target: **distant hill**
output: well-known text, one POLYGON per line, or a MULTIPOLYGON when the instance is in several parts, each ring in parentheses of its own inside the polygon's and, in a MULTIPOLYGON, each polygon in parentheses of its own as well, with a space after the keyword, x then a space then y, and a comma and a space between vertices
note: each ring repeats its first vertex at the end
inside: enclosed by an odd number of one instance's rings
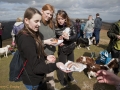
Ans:
POLYGON ((4 27, 4 30, 2 36, 3 41, 4 40, 10 38, 11 38, 11 33, 13 26, 15 22, 16 21, 3 21, 1 22, 4 27))
POLYGON ((102 24, 102 29, 109 30, 110 26, 111 28, 112 23, 104 22, 102 24))

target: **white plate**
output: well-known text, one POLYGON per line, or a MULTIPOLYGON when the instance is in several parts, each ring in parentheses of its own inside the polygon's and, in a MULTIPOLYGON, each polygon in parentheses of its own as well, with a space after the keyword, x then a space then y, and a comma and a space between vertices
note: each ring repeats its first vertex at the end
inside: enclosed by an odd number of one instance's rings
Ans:
POLYGON ((58 40, 58 43, 54 44, 53 45, 53 46, 57 46, 63 42, 63 40, 58 40))
POLYGON ((67 69, 65 70, 75 71, 82 72, 86 67, 87 69, 87 66, 81 63, 78 63, 67 60, 69 61, 65 63, 66 68, 62 67, 59 67, 63 70, 64 70, 67 69), (70 69, 68 68, 67 67, 68 64, 71 63, 71 62, 76 64, 80 67, 77 67, 73 65, 70 69))

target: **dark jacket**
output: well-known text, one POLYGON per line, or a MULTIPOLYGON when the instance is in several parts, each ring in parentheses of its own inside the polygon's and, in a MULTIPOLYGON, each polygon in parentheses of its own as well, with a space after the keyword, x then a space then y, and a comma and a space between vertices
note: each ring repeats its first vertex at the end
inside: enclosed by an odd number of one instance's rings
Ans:
POLYGON ((110 41, 108 45, 107 50, 108 52, 112 52, 111 51, 117 40, 117 34, 118 36, 120 32, 119 29, 115 26, 117 25, 113 24, 107 33, 107 35, 110 39, 110 41))
POLYGON ((96 17, 95 21, 94 22, 95 26, 93 27, 96 28, 101 29, 102 23, 102 19, 100 17, 96 17))
MULTIPOLYGON (((38 59, 37 52, 37 48, 34 38, 30 35, 20 34, 18 35, 17 36, 17 43, 18 49, 20 53, 20 54, 25 62, 26 59, 27 61, 28 59, 28 61, 25 68, 31 81, 33 85, 37 85, 43 81, 45 74, 49 73, 57 69, 56 64, 57 63, 50 64, 46 64, 45 61, 45 56, 41 55, 39 60, 39 57, 38 59)), ((31 84, 25 72, 25 71, 24 69, 22 77, 23 81, 23 83, 27 85, 31 85, 31 84)))

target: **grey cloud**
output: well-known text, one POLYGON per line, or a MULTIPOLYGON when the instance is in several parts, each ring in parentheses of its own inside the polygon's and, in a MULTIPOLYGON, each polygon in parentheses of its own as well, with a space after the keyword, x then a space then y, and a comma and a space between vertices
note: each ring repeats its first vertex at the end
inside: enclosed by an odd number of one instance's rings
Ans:
POLYGON ((68 13, 70 17, 74 17, 77 18, 75 17, 87 18, 89 14, 93 15, 95 17, 94 15, 98 12, 102 15, 100 16, 104 18, 111 19, 113 16, 113 20, 114 18, 118 19, 120 14, 119 10, 120 6, 119 7, 120 1, 120 0, 111 0, 107 1, 103 0, 1 0, 0 3, 0 13, 2 16, 1 15, 0 19, 3 18, 10 18, 11 15, 15 16, 11 18, 15 18, 14 17, 16 18, 18 15, 22 15, 20 16, 24 15, 19 13, 24 13, 25 9, 29 7, 35 7, 40 10, 42 6, 48 3, 54 6, 56 11, 59 9, 63 9, 64 10, 68 13), (4 15, 4 13, 7 13, 7 15, 4 15), (10 11, 12 12, 7 12, 10 11), (8 15, 10 16, 7 16, 8 15))

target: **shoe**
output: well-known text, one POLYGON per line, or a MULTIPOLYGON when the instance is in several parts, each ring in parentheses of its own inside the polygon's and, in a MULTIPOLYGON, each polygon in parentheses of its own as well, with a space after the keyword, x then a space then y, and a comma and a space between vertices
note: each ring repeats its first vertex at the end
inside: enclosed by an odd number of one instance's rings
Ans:
POLYGON ((96 41, 94 39, 93 41, 93 45, 95 45, 96 41))
POLYGON ((73 83, 77 83, 77 81, 75 79, 71 81, 73 83))
POLYGON ((65 88, 71 88, 67 85, 62 86, 65 88))
POLYGON ((99 46, 99 44, 95 45, 98 46, 99 46))

